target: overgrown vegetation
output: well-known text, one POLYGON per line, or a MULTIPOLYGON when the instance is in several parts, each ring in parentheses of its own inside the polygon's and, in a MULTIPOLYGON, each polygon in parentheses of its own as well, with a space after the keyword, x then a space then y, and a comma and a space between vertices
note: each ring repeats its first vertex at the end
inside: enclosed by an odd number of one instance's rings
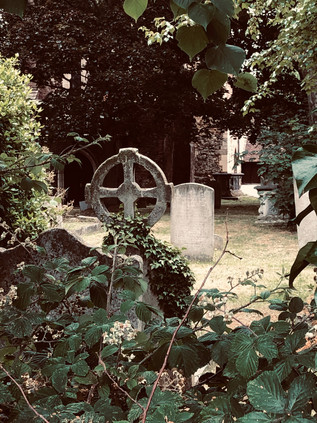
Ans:
POLYGON ((136 248, 136 253, 139 254, 146 260, 147 266, 146 270, 151 290, 155 295, 161 308, 168 317, 183 315, 185 304, 185 300, 190 294, 194 281, 194 277, 188 265, 187 260, 183 257, 178 249, 166 243, 156 239, 154 235, 150 233, 150 228, 146 223, 146 219, 139 214, 134 218, 124 218, 123 215, 118 215, 112 214, 112 222, 106 226, 109 233, 104 239, 104 245, 108 246, 113 244, 115 239, 121 243, 123 242, 136 248))
MULTIPOLYGON (((253 422, 257 421, 304 422, 315 421, 311 414, 316 408, 315 343, 309 342, 317 329, 311 325, 316 316, 316 297, 307 305, 298 297, 289 298, 288 287, 277 287, 275 292, 284 292, 284 299, 274 299, 273 292, 261 287, 258 298, 251 298, 247 308, 230 308, 230 298, 234 296, 235 285, 225 292, 215 289, 202 290, 188 300, 189 306, 182 319, 175 317, 163 319, 159 310, 140 301, 139 297, 146 289, 146 283, 140 279, 140 273, 127 262, 116 262, 117 253, 124 245, 112 246, 113 263, 102 264, 94 257, 87 257, 77 268, 71 268, 65 259, 57 259, 42 266, 28 265, 21 269, 26 280, 17 287, 12 286, 7 294, 1 294, 0 331, 1 350, 0 395, 2 421, 22 422, 30 419, 52 423, 67 422, 166 422, 253 422), (237 312, 246 311, 259 300, 268 302, 270 308, 281 311, 278 322, 272 322, 269 316, 252 322, 249 327, 241 324, 237 312), (115 288, 122 288, 120 310, 109 306, 108 297, 115 288), (200 370, 192 385, 190 377, 200 370), (136 321, 136 317, 143 322, 142 331, 136 321)), ((260 275, 250 274, 240 284, 254 284, 260 275)))

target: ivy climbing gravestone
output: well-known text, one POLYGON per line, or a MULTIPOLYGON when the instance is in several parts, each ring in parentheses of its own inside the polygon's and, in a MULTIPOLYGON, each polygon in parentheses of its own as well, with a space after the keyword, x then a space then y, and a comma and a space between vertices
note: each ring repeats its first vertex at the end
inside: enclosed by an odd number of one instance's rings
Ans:
POLYGON ((104 222, 111 220, 110 214, 102 199, 107 198, 117 198, 124 204, 124 217, 134 217, 134 209, 136 200, 140 198, 152 198, 156 199, 156 203, 148 218, 147 223, 152 226, 161 218, 171 197, 172 184, 169 184, 163 172, 155 162, 145 156, 138 153, 138 149, 132 148, 120 149, 118 154, 108 159, 100 165, 93 176, 91 183, 86 185, 85 192, 86 202, 91 205, 100 220, 104 222), (137 163, 151 173, 156 187, 146 188, 142 188, 139 184, 135 182, 134 173, 134 167, 137 163), (124 181, 119 187, 115 188, 106 187, 103 185, 106 176, 111 169, 118 164, 123 166, 124 181))

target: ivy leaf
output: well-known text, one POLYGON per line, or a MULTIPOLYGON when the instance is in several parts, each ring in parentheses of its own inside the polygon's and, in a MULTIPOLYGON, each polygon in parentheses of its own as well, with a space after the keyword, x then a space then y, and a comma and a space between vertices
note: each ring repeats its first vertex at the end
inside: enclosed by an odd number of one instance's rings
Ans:
POLYGON ((236 75, 238 74, 241 66, 246 56, 245 51, 239 47, 226 44, 227 45, 221 45, 209 48, 206 53, 205 58, 206 64, 209 69, 219 70, 219 72, 236 75))
POLYGON ((16 14, 22 17, 27 4, 27 0, 0 0, 0 9, 2 9, 9 13, 16 14))
POLYGON ((215 11, 215 7, 211 4, 192 3, 188 10, 188 14, 189 18, 204 27, 205 30, 207 30, 207 26, 211 21, 214 15, 215 11))
POLYGON ((234 86, 235 86, 249 92, 256 92, 257 90, 257 79, 250 73, 244 72, 246 73, 242 73, 238 74, 236 81, 234 82, 234 86))
POLYGON ((286 402, 285 394, 277 376, 277 374, 273 371, 265 371, 259 376, 255 379, 248 382, 247 387, 247 393, 250 401, 254 408, 260 410, 265 410, 270 413, 278 414, 280 413, 284 413, 286 402))
POLYGON ((219 89, 223 86, 227 79, 227 75, 217 71, 216 70, 200 69, 194 75, 192 79, 192 84, 195 89, 200 93, 206 101, 207 97, 219 89))
POLYGON ((148 4, 148 0, 125 0, 123 6, 125 13, 131 17, 136 21, 137 21, 139 17, 143 14, 146 9, 148 4))
POLYGON ((309 263, 317 265, 317 241, 313 242, 308 242, 305 246, 300 249, 292 266, 290 271, 289 284, 290 287, 293 288, 293 283, 295 279, 300 273, 304 268, 306 268, 309 263))
POLYGON ((177 30, 176 37, 178 44, 179 48, 185 52, 189 56, 190 60, 197 54, 203 50, 207 45, 209 41, 207 36, 203 28, 199 25, 192 26, 182 26, 177 30))
POLYGON ((214 5, 223 13, 226 14, 231 17, 233 16, 235 12, 235 8, 233 0, 211 0, 214 5))

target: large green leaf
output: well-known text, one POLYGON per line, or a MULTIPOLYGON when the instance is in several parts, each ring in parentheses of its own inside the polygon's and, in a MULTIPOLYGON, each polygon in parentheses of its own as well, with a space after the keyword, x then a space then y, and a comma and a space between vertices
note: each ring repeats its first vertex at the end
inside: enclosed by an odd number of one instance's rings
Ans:
POLYGON ((267 414, 260 412, 251 412, 251 413, 245 415, 245 416, 241 417, 236 421, 239 423, 273 423, 274 419, 273 421, 267 414))
POLYGON ((263 334, 265 335, 261 335, 256 339, 256 343, 255 343, 257 351, 261 354, 268 360, 270 361, 278 356, 278 350, 276 345, 273 340, 271 335, 267 334, 263 334))
POLYGON ((251 381, 247 384, 247 393, 250 401, 254 408, 258 410, 264 410, 269 413, 279 414, 284 413, 286 402, 285 394, 277 376, 274 371, 265 371, 259 376, 255 379, 251 381))
POLYGON ((300 273, 303 269, 307 267, 308 264, 312 264, 317 265, 317 241, 313 242, 310 242, 300 249, 292 266, 290 271, 289 284, 290 287, 293 288, 293 283, 295 279, 300 273))
POLYGON ((205 28, 206 31, 208 25, 211 21, 214 15, 215 11, 215 7, 211 4, 192 3, 188 10, 188 15, 190 19, 191 19, 205 28))
POLYGON ((181 367, 184 371, 184 376, 191 376, 199 367, 199 358, 196 350, 188 345, 173 345, 168 359, 168 362, 171 367, 181 367))
POLYGON ((143 14, 146 9, 148 4, 148 0, 125 0, 123 6, 125 13, 131 17, 136 21, 137 21, 139 17, 143 14))
POLYGON ((57 391, 57 392, 61 393, 65 391, 67 383, 67 377, 69 366, 61 366, 54 371, 52 375, 51 381, 53 386, 57 391))
POLYGON ((193 26, 183 26, 178 29, 176 35, 176 40, 177 38, 179 48, 183 50, 189 56, 190 60, 197 54, 203 50, 207 45, 209 41, 207 36, 203 28, 199 25, 195 25, 193 26))
POLYGON ((221 12, 231 17, 233 16, 235 12, 235 8, 233 0, 211 0, 211 1, 219 10, 221 12))
POLYGON ((195 89, 200 93, 205 100, 210 95, 219 89, 223 86, 227 79, 227 74, 224 74, 215 70, 199 69, 194 75, 192 79, 192 84, 195 89))
POLYGON ((258 362, 259 360, 255 350, 254 347, 252 347, 239 354, 239 355, 236 360, 236 367, 238 371, 241 375, 247 379, 254 375, 256 373, 258 366, 258 362))
POLYGON ((187 9, 191 4, 195 2, 195 0, 173 0, 176 5, 184 9, 187 9))
POLYGON ((246 72, 238 74, 237 78, 234 84, 237 88, 240 88, 246 90, 244 91, 252 92, 256 92, 257 90, 257 78, 250 73, 246 72))
POLYGON ((170 2, 170 7, 173 13, 174 17, 175 18, 181 15, 186 13, 186 10, 179 6, 172 0, 170 2))
POLYGON ((205 58, 206 64, 209 69, 213 69, 223 73, 238 75, 240 68, 242 64, 245 59, 246 55, 243 49, 239 47, 231 45, 225 44, 227 45, 221 45, 209 48, 206 53, 205 58))
POLYGON ((2 9, 10 13, 16 14, 22 17, 27 4, 27 0, 0 0, 0 9, 2 9))
POLYGON ((292 165, 293 173, 297 183, 298 191, 299 196, 311 189, 317 188, 317 153, 316 146, 307 145, 307 146, 299 148, 293 155, 292 161, 292 165))
POLYGON ((312 379, 306 375, 302 375, 294 380, 291 385, 288 391, 288 403, 287 407, 289 411, 293 413, 300 412, 304 409, 307 403, 310 399, 314 390, 315 385, 312 379))
POLYGON ((231 27, 230 20, 227 15, 223 14, 217 8, 213 18, 209 24, 207 30, 207 34, 210 41, 217 45, 221 44, 225 44, 230 35, 230 31, 231 27))
POLYGON ((223 318, 223 316, 216 316, 212 318, 209 323, 210 328, 219 335, 222 335, 226 329, 226 323, 223 318))

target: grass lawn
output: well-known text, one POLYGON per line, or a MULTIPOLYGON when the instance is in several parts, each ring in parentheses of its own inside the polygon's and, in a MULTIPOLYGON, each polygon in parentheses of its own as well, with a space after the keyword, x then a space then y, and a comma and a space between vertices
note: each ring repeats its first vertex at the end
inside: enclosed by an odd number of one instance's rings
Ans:
MULTIPOLYGON (((215 233, 226 240, 228 230, 229 243, 227 249, 231 252, 226 254, 212 272, 206 284, 206 288, 217 288, 224 291, 229 289, 228 277, 233 278, 233 284, 237 282, 239 278, 244 279, 247 271, 251 272, 257 269, 263 269, 264 272, 260 283, 271 289, 275 287, 280 279, 280 275, 289 271, 298 251, 297 234, 286 228, 265 224, 261 224, 257 221, 259 200, 251 197, 240 197, 238 201, 222 201, 222 208, 215 211, 215 233)), ((295 286, 298 291, 293 294, 306 298, 312 294, 312 289, 308 287, 314 285, 314 275, 313 268, 309 267, 302 272, 295 281, 295 286)), ((152 229, 156 237, 166 242, 170 242, 170 220, 168 212, 163 217, 152 229)), ((196 277, 195 289, 199 287, 207 272, 213 262, 190 261, 190 266, 196 277)), ((105 233, 99 230, 98 232, 80 235, 88 244, 95 247, 100 246, 105 233)), ((239 294, 239 303, 245 303, 254 293, 253 288, 249 286, 240 286, 236 292, 239 294)), ((215 261, 222 252, 216 250, 214 256, 215 261)), ((287 279, 282 284, 287 285, 287 279)), ((67 230, 67 221, 64 226, 67 230)), ((258 292, 264 289, 260 288, 258 292)))

